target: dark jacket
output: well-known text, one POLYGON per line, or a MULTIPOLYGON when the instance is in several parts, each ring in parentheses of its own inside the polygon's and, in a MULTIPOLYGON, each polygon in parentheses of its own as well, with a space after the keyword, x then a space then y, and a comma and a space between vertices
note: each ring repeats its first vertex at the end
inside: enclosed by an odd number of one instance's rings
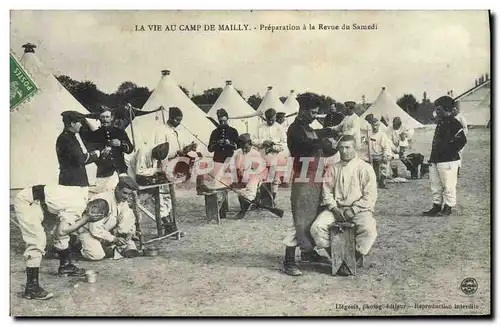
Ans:
POLYGON ((87 153, 83 153, 79 143, 74 133, 65 129, 56 140, 56 151, 60 168, 59 181, 59 185, 74 186, 89 186, 88 176, 86 172, 85 165, 94 162, 97 158, 97 154, 87 153))
POLYGON ((308 165, 308 176, 312 174, 314 176, 318 167, 319 159, 321 157, 330 156, 335 154, 335 151, 332 147, 332 143, 326 139, 321 139, 313 128, 299 117, 297 117, 293 123, 289 127, 287 133, 287 142, 288 148, 293 159, 293 170, 295 175, 300 175, 302 167, 302 162, 300 162, 300 157, 313 157, 316 159, 308 165))
POLYGON ((97 149, 101 151, 107 146, 112 139, 116 139, 120 140, 121 144, 119 147, 112 147, 111 153, 107 156, 99 158, 96 162, 97 168, 97 177, 109 177, 116 171, 118 174, 127 172, 127 167, 124 158, 124 153, 131 154, 134 148, 127 134, 124 130, 114 127, 102 127, 90 133, 85 135, 86 142, 92 150, 97 149))
POLYGON ((209 142, 208 148, 209 152, 214 152, 214 156, 213 159, 215 162, 224 163, 227 158, 233 156, 234 152, 237 147, 238 136, 238 132, 235 128, 228 126, 224 127, 219 127, 212 131, 209 142), (217 144, 217 140, 218 141, 223 139, 228 139, 231 144, 229 145, 223 145, 217 144))
POLYGON ((466 137, 462 129, 461 123, 453 117, 446 117, 439 121, 436 127, 432 144, 432 148, 429 163, 435 163, 448 162, 460 160, 459 152, 465 145, 467 141, 466 137))

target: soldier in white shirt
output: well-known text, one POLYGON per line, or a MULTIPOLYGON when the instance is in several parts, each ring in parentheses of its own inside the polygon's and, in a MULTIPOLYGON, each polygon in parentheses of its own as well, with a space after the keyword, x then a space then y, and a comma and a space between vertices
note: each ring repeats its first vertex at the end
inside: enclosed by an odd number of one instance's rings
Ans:
POLYGON ((84 258, 91 260, 102 260, 106 255, 103 245, 112 249, 116 247, 123 256, 128 257, 136 257, 139 253, 132 239, 136 232, 135 223, 135 216, 129 205, 132 199, 133 193, 138 188, 134 180, 128 176, 122 176, 114 190, 98 194, 92 197, 91 202, 96 201, 105 202, 104 209, 106 214, 103 219, 95 222, 91 222, 79 230, 79 239, 82 245, 81 253, 84 258), (115 231, 116 236, 110 232, 115 231))
POLYGON ((242 195, 237 197, 240 203, 241 210, 235 218, 240 219, 244 217, 251 203, 249 201, 253 201, 256 197, 259 186, 260 186, 263 175, 259 170, 259 166, 261 165, 265 166, 265 161, 260 152, 253 148, 250 134, 244 133, 239 136, 239 142, 240 148, 235 151, 231 159, 230 164, 234 164, 234 167, 237 174, 237 182, 241 185, 242 189, 237 190, 242 195))
MULTIPOLYGON (((197 144, 193 142, 189 144, 187 144, 177 129, 183 118, 183 112, 177 107, 169 107, 169 117, 167 123, 162 125, 155 131, 154 138, 154 142, 150 149, 154 148, 156 146, 167 142, 169 146, 167 160, 162 160, 163 170, 169 175, 174 175, 174 170, 175 166, 178 161, 178 158, 185 157, 189 151, 196 151, 197 144)), ((168 234, 177 231, 177 228, 173 222, 167 220, 167 216, 162 214, 162 219, 165 226, 165 232, 168 234)), ((162 190, 163 193, 161 197, 165 198, 164 205, 163 207, 166 208, 169 201, 166 200, 169 189, 165 186, 162 190)), ((171 208, 171 203, 169 205, 171 208)))
MULTIPOLYGON (((343 136, 338 145, 341 161, 328 168, 324 177, 322 196, 322 205, 325 209, 317 217, 310 229, 311 234, 318 249, 326 248, 328 253, 331 253, 329 229, 334 221, 351 221, 356 223, 356 258, 359 259, 370 251, 377 237, 376 222, 372 216, 377 198, 377 183, 375 174, 371 166, 357 156, 353 136, 343 136)), ((343 264, 336 274, 343 275, 348 275, 347 267, 343 264)))
POLYGON ((358 150, 360 149, 361 141, 361 134, 359 117, 354 111, 356 104, 354 101, 348 101, 344 103, 346 107, 346 115, 340 124, 336 126, 332 127, 333 130, 338 131, 343 135, 350 135, 354 137, 356 143, 355 145, 358 150))
POLYGON ((69 235, 91 220, 96 218, 89 210, 85 210, 86 204, 87 188, 81 187, 54 185, 37 185, 22 190, 17 194, 13 202, 16 215, 26 247, 24 254, 26 261, 26 270, 27 280, 24 295, 25 299, 34 299, 43 300, 51 298, 53 294, 43 289, 39 284, 39 270, 42 258, 45 253, 46 243, 46 235, 42 222, 46 217, 45 213, 57 214, 57 222, 54 235, 54 246, 57 250, 60 262, 58 275, 81 276, 85 275, 85 270, 77 267, 72 263, 69 242, 69 235), (78 195, 75 188, 80 188, 80 194, 78 195))
MULTIPOLYGON (((413 134, 414 132, 412 128, 408 128, 404 125, 399 117, 394 117, 393 121, 391 126, 387 128, 386 132, 394 147, 393 151, 397 153, 402 161, 406 160, 406 156, 409 154, 408 152, 413 134)), ((398 177, 398 169, 396 164, 391 165, 393 177, 398 177)))
POLYGON ((378 186, 382 189, 387 189, 387 186, 385 180, 390 177, 390 159, 392 155, 393 144, 392 143, 385 132, 380 131, 380 121, 375 118, 371 121, 372 129, 372 133, 369 139, 370 153, 372 161, 373 167, 377 176, 378 186))
MULTIPOLYGON (((271 172, 271 165, 277 166, 279 161, 281 163, 286 162, 287 157, 286 152, 287 147, 286 140, 287 137, 284 129, 280 124, 276 123, 276 111, 271 108, 265 111, 266 124, 259 126, 258 132, 253 138, 253 145, 259 149, 263 157, 266 159, 268 171, 271 172)), ((271 190, 274 201, 275 200, 280 182, 280 175, 274 172, 274 176, 271 176, 273 181, 271 190)))

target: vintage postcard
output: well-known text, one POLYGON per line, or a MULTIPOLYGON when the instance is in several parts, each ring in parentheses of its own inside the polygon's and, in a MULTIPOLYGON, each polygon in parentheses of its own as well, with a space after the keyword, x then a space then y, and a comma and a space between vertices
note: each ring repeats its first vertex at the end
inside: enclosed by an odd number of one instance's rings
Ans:
POLYGON ((491 238, 491 22, 490 11, 276 11, 168 11, 122 10, 87 11, 11 10, 10 15, 10 315, 17 316, 434 316, 438 315, 491 316, 491 238))

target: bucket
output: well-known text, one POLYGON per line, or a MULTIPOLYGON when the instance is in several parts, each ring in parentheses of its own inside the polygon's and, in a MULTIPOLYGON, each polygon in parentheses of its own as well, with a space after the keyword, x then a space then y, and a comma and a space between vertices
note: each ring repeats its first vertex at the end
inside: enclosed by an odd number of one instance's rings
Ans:
POLYGON ((85 274, 87 282, 90 283, 94 283, 96 282, 96 278, 97 274, 96 272, 92 270, 87 270, 85 274))

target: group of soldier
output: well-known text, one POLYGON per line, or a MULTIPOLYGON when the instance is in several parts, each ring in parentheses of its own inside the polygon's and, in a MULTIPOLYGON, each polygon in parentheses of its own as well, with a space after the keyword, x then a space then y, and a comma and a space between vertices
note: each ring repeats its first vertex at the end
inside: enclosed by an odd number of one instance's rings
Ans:
MULTIPOLYGON (((287 228, 284 241, 285 246, 284 273, 297 276, 302 274, 295 261, 296 247, 300 248, 302 261, 325 263, 330 259, 319 254, 317 250, 323 248, 330 252, 329 228, 334 221, 352 221, 357 225, 356 246, 356 257, 360 259, 369 252, 377 236, 376 223, 373 213, 377 197, 377 188, 386 188, 385 180, 390 174, 390 162, 395 154, 404 160, 413 132, 403 126, 400 119, 396 117, 385 133, 380 130, 381 122, 371 115, 366 118, 371 126, 372 131, 362 136, 360 120, 354 112, 355 102, 346 102, 346 117, 333 110, 324 118, 324 129, 316 130, 309 125, 317 118, 319 104, 316 99, 304 95, 297 98, 300 106, 297 118, 287 127, 283 115, 271 108, 265 112, 265 121, 254 134, 241 133, 230 126, 228 113, 221 107, 217 112, 218 124, 208 142, 208 150, 213 153, 213 169, 209 176, 221 182, 220 171, 226 169, 228 161, 237 172, 238 194, 241 209, 236 218, 243 218, 250 205, 256 198, 263 180, 260 174, 244 178, 256 158, 264 159, 272 197, 275 201, 280 183, 290 183, 292 219, 287 228), (276 173, 269 178, 272 162, 292 161, 291 177, 287 179, 276 173), (369 158, 364 157, 360 150, 367 142, 369 150, 369 158)), ((56 149, 60 167, 59 185, 36 185, 22 190, 14 199, 14 207, 26 246, 27 278, 24 296, 29 299, 47 299, 54 296, 39 285, 39 267, 46 248, 46 236, 42 222, 46 214, 57 215, 53 244, 60 261, 59 274, 81 276, 86 272, 73 264, 69 235, 76 233, 80 244, 79 253, 87 260, 98 260, 115 255, 132 258, 139 254, 135 244, 136 218, 131 206, 138 187, 152 183, 169 183, 169 177, 165 172, 169 163, 177 157, 186 157, 197 149, 197 143, 186 144, 177 128, 183 119, 182 109, 175 107, 169 108, 169 120, 154 130, 151 144, 135 148, 124 130, 113 126, 113 110, 103 107, 99 119, 101 124, 98 130, 90 131, 84 115, 75 111, 62 112, 64 130, 57 140, 56 149), (85 166, 96 162, 98 174, 95 183, 90 186, 85 166), (130 161, 125 160, 125 154, 136 153, 130 161)), ((453 188, 456 184, 449 172, 450 160, 457 161, 457 156, 466 141, 461 124, 449 118, 457 105, 444 96, 436 101, 439 119, 432 150, 430 172, 434 206, 426 215, 448 215, 455 204, 453 188)), ((168 186, 160 186, 160 208, 162 222, 172 233, 178 226, 168 219, 172 205, 168 186)), ((339 276, 348 273, 344 264, 338 271, 339 276)))

